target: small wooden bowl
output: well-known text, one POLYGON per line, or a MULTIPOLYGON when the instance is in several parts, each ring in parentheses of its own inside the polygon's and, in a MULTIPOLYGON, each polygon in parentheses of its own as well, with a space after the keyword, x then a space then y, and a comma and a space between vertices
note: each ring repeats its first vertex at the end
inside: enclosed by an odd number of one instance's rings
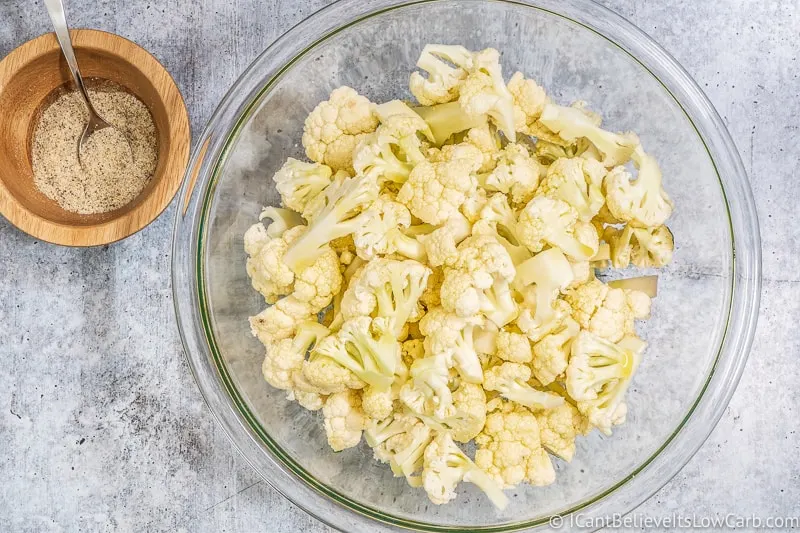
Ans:
POLYGON ((124 238, 140 230, 158 217, 175 195, 183 178, 190 150, 190 131, 187 111, 182 96, 170 75, 154 57, 137 45, 117 35, 95 30, 73 30, 71 34, 78 62, 84 77, 105 79, 117 83, 136 96, 149 108, 156 126, 158 137, 158 162, 154 176, 142 192, 130 203, 116 210, 102 214, 82 215, 66 211, 39 191, 34 184, 31 159, 32 133, 42 109, 49 102, 53 93, 72 81, 54 34, 45 34, 24 44, 13 51, 0 62, 0 200, 0 213, 21 230, 44 241, 69 246, 90 246, 110 243, 124 238))

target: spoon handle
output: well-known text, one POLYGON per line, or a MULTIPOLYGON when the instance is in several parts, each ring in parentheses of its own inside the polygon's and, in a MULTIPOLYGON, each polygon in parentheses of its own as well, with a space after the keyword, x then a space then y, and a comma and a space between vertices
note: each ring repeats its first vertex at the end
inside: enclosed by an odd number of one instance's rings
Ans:
POLYGON ((73 48, 66 19, 65 12, 62 0, 44 0, 45 4, 54 27, 57 38, 67 63, 76 85, 83 98, 89 112, 93 115, 97 114, 90 101, 87 90, 80 72, 73 48))

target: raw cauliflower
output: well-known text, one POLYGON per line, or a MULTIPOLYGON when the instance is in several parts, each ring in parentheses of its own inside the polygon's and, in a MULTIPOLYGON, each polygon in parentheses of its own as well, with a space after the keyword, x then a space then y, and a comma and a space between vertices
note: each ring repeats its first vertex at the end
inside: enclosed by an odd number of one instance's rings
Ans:
POLYGON ((503 491, 524 483, 540 487, 556 480, 551 455, 570 463, 578 451, 578 438, 596 430, 608 436, 638 405, 625 399, 647 346, 636 333, 637 321, 649 319, 657 291, 657 275, 619 277, 609 269, 664 267, 675 254, 675 237, 666 224, 675 206, 663 188, 661 169, 633 132, 613 133, 583 100, 559 106, 534 79, 518 71, 506 81, 497 49, 471 51, 459 45, 429 44, 423 49, 407 86, 419 105, 396 99, 374 104, 351 87, 339 87, 313 109, 305 121, 302 143, 309 161, 290 158, 271 176, 281 204, 264 208, 257 221, 243 234, 244 265, 253 287, 270 306, 250 318, 251 333, 264 345, 263 380, 308 411, 319 411, 329 445, 335 452, 359 446, 363 435, 375 458, 438 506, 455 500, 460 482, 474 483, 501 510, 509 503, 503 491))
POLYGON ((624 289, 610 288, 599 280, 595 279, 568 292, 565 297, 566 301, 571 305, 573 317, 582 328, 614 343, 624 336, 633 332, 634 313, 624 289))
POLYGON ((498 400, 495 404, 495 409, 488 415, 483 432, 475 438, 478 448, 475 457, 475 463, 503 488, 512 488, 523 482, 538 486, 548 485, 555 481, 555 471, 549 458, 541 444, 539 424, 534 414, 525 407, 509 402, 502 402, 498 400))
POLYGON ((471 144, 445 146, 441 160, 436 162, 425 161, 416 165, 399 191, 397 200, 406 205, 414 216, 429 224, 442 224, 453 215, 469 196, 474 194, 477 184, 475 173, 482 165, 482 153, 471 144))
POLYGON ((308 156, 312 161, 325 164, 334 170, 352 171, 353 163, 353 152, 359 142, 365 135, 374 131, 378 125, 378 119, 369 100, 349 87, 343 86, 334 90, 327 101, 319 103, 306 119, 302 141, 308 156))
POLYGON ((547 451, 568 462, 573 459, 576 448, 575 441, 577 436, 588 434, 590 427, 587 419, 571 404, 566 402, 560 406, 554 409, 538 412, 536 416, 540 430, 540 438, 542 445, 547 451))
POLYGON ((488 235, 476 235, 465 240, 458 247, 458 257, 452 266, 445 269, 441 292, 441 304, 446 310, 463 318, 470 318, 482 315, 501 327, 517 317, 517 308, 510 291, 510 284, 513 280, 516 272, 510 256, 503 246, 494 238, 488 235))
POLYGON ((339 451, 357 446, 361 439, 362 433, 366 426, 367 420, 361 406, 361 399, 358 393, 352 390, 347 390, 329 396, 323 408, 324 426, 329 444, 334 451, 339 451))

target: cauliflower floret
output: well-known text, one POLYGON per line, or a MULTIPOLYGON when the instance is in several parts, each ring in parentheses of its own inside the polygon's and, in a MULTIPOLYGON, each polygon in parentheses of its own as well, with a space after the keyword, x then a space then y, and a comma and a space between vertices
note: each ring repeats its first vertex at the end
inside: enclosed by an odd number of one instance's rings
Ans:
POLYGON ((333 181, 320 195, 324 200, 324 206, 317 211, 306 231, 290 245, 283 258, 287 266, 295 271, 311 263, 326 250, 328 243, 351 234, 371 221, 371 214, 363 212, 377 199, 378 191, 377 184, 374 179, 362 176, 333 181))
MULTIPOLYGON (((290 293, 295 299, 308 305, 310 314, 317 313, 330 304, 334 294, 340 293, 342 280, 339 259, 334 251, 328 246, 323 246, 312 262, 293 271, 285 263, 284 258, 290 246, 305 234, 307 226, 296 226, 284 231, 280 237, 268 239, 259 250, 257 254, 251 256, 247 262, 247 270, 253 285, 263 295, 268 303, 275 303, 279 297, 290 293)), ((251 228, 248 233, 258 228, 259 224, 251 228)), ((251 242, 248 247, 253 251, 254 247, 251 242)))
POLYGON ((511 294, 510 285, 516 274, 513 262, 505 248, 491 235, 475 235, 463 241, 458 247, 458 256, 452 267, 445 268, 445 275, 441 291, 442 306, 448 311, 464 318, 474 317, 481 313, 500 328, 517 317, 517 307, 511 294))
POLYGON ((541 129, 537 121, 549 100, 544 90, 532 79, 526 79, 521 72, 515 72, 508 82, 508 89, 512 95, 515 127, 518 132, 536 136, 541 129))
POLYGON ((474 194, 467 198, 460 208, 460 211, 469 222, 473 224, 479 220, 482 211, 488 202, 489 196, 486 190, 480 187, 478 187, 474 194))
POLYGON ((635 241, 631 251, 631 262, 635 265, 641 268, 660 267, 664 266, 671 262, 673 253, 674 243, 672 232, 664 225, 656 227, 650 228, 633 228, 632 230, 635 241))
POLYGON ((537 413, 536 417, 540 428, 540 439, 543 447, 552 454, 568 462, 574 457, 576 436, 588 434, 590 428, 587 419, 571 404, 566 402, 557 408, 537 413))
MULTIPOLYGON (((438 370, 436 375, 441 375, 442 363, 447 369, 455 367, 464 380, 473 383, 481 383, 483 379, 483 371, 474 344, 474 335, 476 326, 480 324, 480 320, 460 318, 440 307, 429 310, 419 323, 421 333, 425 336, 424 345, 426 355, 441 361, 428 363, 438 370)), ((420 372, 423 368, 418 360, 420 372)), ((423 367, 428 371, 428 364, 423 367)), ((412 377, 415 371, 412 367, 412 377)))
POLYGON ((613 342, 619 341, 623 336, 634 333, 634 327, 633 323, 634 317, 624 290, 618 289, 609 289, 604 299, 602 304, 595 312, 590 321, 588 331, 613 342))
POLYGON ((425 249, 421 243, 413 237, 406 235, 403 231, 411 225, 411 214, 403 204, 393 201, 390 196, 383 194, 367 211, 371 220, 355 231, 353 237, 359 258, 370 260, 379 255, 386 255, 398 253, 411 259, 421 260, 425 259, 425 249))
POLYGON ((600 280, 596 279, 569 291, 565 295, 565 300, 570 305, 573 317, 583 329, 588 329, 592 318, 596 311, 601 305, 608 292, 609 287, 600 280))
POLYGON ((367 386, 363 391, 362 398, 362 408, 365 414, 369 417, 376 420, 382 420, 390 416, 394 410, 394 394, 391 389, 381 390, 371 386, 367 386))
POLYGON ((284 206, 297 212, 302 213, 314 198, 331 183, 333 172, 329 166, 318 163, 309 163, 297 160, 289 157, 279 171, 274 174, 273 179, 280 195, 284 206))
POLYGON ((246 268, 254 288, 264 296, 267 303, 275 303, 279 297, 291 293, 293 289, 294 273, 282 260, 290 243, 294 241, 304 230, 302 225, 302 218, 291 210, 268 207, 261 212, 260 220, 271 219, 271 223, 266 227, 260 222, 253 225, 244 233, 244 248, 249 257, 246 264, 246 268))
POLYGON ((425 450, 422 477, 423 486, 431 501, 438 505, 447 503, 456 497, 455 489, 461 481, 472 483, 478 486, 489 498, 496 507, 502 510, 507 506, 508 500, 496 483, 468 457, 454 442, 449 433, 441 433, 431 442, 425 450))
MULTIPOLYGON (((472 233, 490 234, 494 232, 509 244, 505 245, 513 259, 517 255, 523 260, 531 257, 530 252, 520 245, 520 237, 519 233, 522 229, 518 226, 517 214, 511 207, 505 194, 497 193, 490 197, 480 213, 481 219, 472 227, 476 230, 472 233), (523 253, 511 252, 518 247, 523 248, 523 253)), ((515 260, 515 265, 519 262, 515 260)))
POLYGON ((533 198, 539 184, 541 169, 537 161, 530 157, 528 150, 521 144, 510 143, 497 155, 495 168, 485 177, 485 187, 489 190, 498 191, 507 195, 514 206, 521 206, 526 204, 533 198))
POLYGON ((302 141, 308 156, 312 161, 326 164, 334 170, 352 171, 354 150, 361 139, 367 134, 374 131, 378 125, 378 119, 369 100, 349 87, 343 86, 332 91, 328 100, 318 104, 306 119, 302 141))
POLYGON ((420 487, 422 483, 421 476, 415 474, 422 470, 424 451, 433 439, 433 432, 428 426, 412 415, 395 412, 389 417, 379 421, 373 420, 366 430, 365 435, 368 445, 373 448, 375 458, 380 461, 389 463, 396 477, 404 476, 411 487, 420 487))
POLYGON ((609 256, 611 264, 614 268, 626 268, 630 265, 631 259, 633 230, 632 226, 627 225, 622 229, 611 226, 603 228, 603 239, 609 246, 609 256))
POLYGON ((484 389, 479 385, 463 381, 453 393, 453 408, 446 412, 447 429, 451 432, 453 439, 459 442, 466 443, 475 438, 484 427, 486 416, 486 395, 484 389))
POLYGON ((471 53, 462 48, 461 54, 454 54, 449 58, 455 63, 468 71, 468 75, 460 87, 459 102, 466 113, 470 115, 487 115, 511 142, 516 142, 516 137, 513 98, 503 79, 497 50, 489 48, 479 52, 471 53))
POLYGON ((503 488, 512 488, 524 481, 539 486, 550 484, 555 480, 555 472, 547 454, 541 445, 539 424, 533 413, 525 407, 513 403, 497 401, 490 402, 489 408, 496 407, 487 417, 483 432, 475 438, 478 449, 475 456, 475 463, 503 488))
POLYGON ((635 371, 639 362, 639 352, 624 347, 604 339, 586 331, 581 331, 573 343, 571 357, 566 373, 566 381, 567 391, 571 397, 577 401, 590 400, 596 399, 606 386, 614 386, 620 381, 629 379, 635 371))
POLYGON ((624 228, 620 229, 611 226, 604 228, 603 239, 609 244, 611 264, 616 268, 626 268, 632 263, 640 268, 661 267, 671 262, 674 244, 672 233, 666 226, 660 226, 648 228, 638 228, 628 224, 624 228))
POLYGON ((243 236, 243 242, 245 253, 249 256, 256 256, 264 246, 270 242, 273 238, 268 234, 267 229, 263 224, 259 222, 250 226, 243 236))
POLYGON ((328 443, 334 451, 340 451, 357 446, 361 439, 362 431, 366 428, 367 419, 361 407, 361 397, 358 392, 351 390, 342 391, 329 396, 323 408, 324 426, 326 432, 328 443))
POLYGON ((571 357, 566 373, 566 385, 569 395, 578 402, 578 408, 589 420, 590 424, 606 434, 611 434, 611 427, 624 422, 627 409, 624 403, 624 396, 641 359, 641 354, 645 346, 644 342, 633 336, 626 337, 616 344, 582 330, 573 342, 571 357))
POLYGON ((577 211, 579 219, 585 222, 591 221, 599 212, 605 201, 602 191, 602 183, 607 171, 599 162, 590 159, 574 158, 558 158, 547 169, 546 177, 542 182, 538 193, 565 201, 577 211))
POLYGON ((266 347, 266 353, 262 368, 262 374, 266 381, 274 387, 283 390, 291 390, 294 386, 294 374, 300 371, 307 352, 310 347, 328 334, 328 329, 315 321, 306 321, 297 326, 295 336, 279 340, 274 344, 266 347))
POLYGON ((442 226, 437 228, 426 235, 420 235, 417 240, 421 243, 424 248, 428 264, 435 267, 453 263, 457 256, 457 247, 465 238, 469 236, 472 226, 463 215, 456 211, 452 215, 442 226))
POLYGON ((497 335, 496 340, 496 348, 495 355, 505 361, 516 363, 530 363, 533 357, 530 342, 524 334, 505 330, 500 330, 497 335))
POLYGON ((481 165, 482 155, 478 149, 468 143, 467 144, 449 145, 443 149, 443 160, 438 162, 425 161, 416 165, 398 193, 397 200, 406 205, 414 216, 429 224, 441 224, 449 219, 476 189, 477 184, 475 173, 481 165))
POLYGON ((578 224, 578 212, 569 204, 561 200, 542 196, 537 196, 528 203, 519 215, 517 226, 517 235, 521 243, 528 247, 533 252, 539 252, 547 245, 559 248, 567 255, 573 259, 578 261, 591 259, 598 251, 599 243, 597 233, 591 224, 578 224))
POLYGON ((449 96, 457 91, 459 104, 466 114, 472 116, 488 115, 509 140, 515 141, 513 98, 503 80, 498 51, 490 48, 477 52, 471 52, 462 46, 444 45, 427 45, 420 59, 429 64, 434 74, 433 83, 420 85, 420 76, 412 77, 412 92, 423 100, 433 103, 447 102, 453 99, 449 96), (448 68, 439 58, 446 60, 455 65, 459 69, 448 68), (423 89, 431 86, 430 95, 423 89), (440 80, 448 80, 444 83, 436 83, 440 80))
POLYGON ((638 169, 638 175, 636 180, 632 182, 631 175, 622 167, 617 167, 611 170, 606 176, 603 184, 605 191, 608 208, 613 217, 623 222, 627 222, 634 226, 647 228, 661 226, 670 217, 673 207, 673 203, 662 187, 662 174, 655 159, 644 153, 641 149, 637 149, 633 154, 634 163, 638 169))
MULTIPOLYGON (((294 272, 281 260, 289 246, 284 238, 266 238, 259 247, 253 241, 260 236, 262 224, 258 223, 251 227, 245 235, 245 242, 247 247, 254 252, 247 260, 246 269, 252 285, 255 290, 261 293, 267 303, 275 303, 280 297, 291 293, 294 285, 294 272)), ((290 233, 296 230, 303 232, 303 227, 299 226, 286 233, 290 233)))
POLYGON ((376 259, 367 263, 359 277, 352 280, 342 299, 342 311, 344 319, 349 319, 362 316, 386 317, 392 320, 395 336, 399 338, 403 328, 408 321, 418 321, 422 314, 419 300, 424 291, 431 271, 419 262, 411 260, 376 259))
POLYGON ((314 361, 321 357, 327 357, 351 371, 363 381, 381 391, 388 389, 394 381, 396 371, 401 360, 400 353, 400 346, 393 333, 393 320, 384 318, 371 319, 365 315, 344 321, 338 333, 325 339, 312 351, 310 361, 314 361))
POLYGON ((497 391, 505 398, 536 411, 555 408, 564 403, 564 398, 555 393, 542 391, 536 389, 527 383, 531 378, 531 370, 527 365, 516 363, 505 362, 489 369, 485 372, 484 387, 487 391, 497 391))
POLYGON ((536 342, 563 322, 563 308, 557 299, 560 291, 570 284, 573 279, 572 269, 564 254, 557 248, 549 248, 521 264, 517 268, 517 277, 514 283, 526 288, 523 295, 522 310, 516 323, 532 342, 536 342))
POLYGON ((563 375, 567 368, 571 344, 580 329, 577 322, 567 316, 561 325, 534 345, 532 367, 534 376, 543 385, 548 385, 563 375))
MULTIPOLYGON (((563 300, 554 298, 551 300, 545 300, 542 306, 550 305, 551 312, 545 315, 550 318, 537 318, 535 312, 538 307, 523 307, 517 321, 517 325, 520 329, 528 338, 531 342, 535 343, 539 341, 547 335, 563 327, 565 323, 571 316, 571 309, 568 303, 563 300)), ((538 294, 540 291, 533 291, 538 294)))
MULTIPOLYGON (((295 373, 294 378, 295 390, 323 395, 342 392, 348 389, 362 389, 367 385, 350 370, 342 366, 332 359, 327 357, 315 356, 313 351, 311 357, 302 364, 301 372, 295 373)), ((330 336, 321 340, 316 349, 326 344, 338 344, 338 339, 334 336, 330 336)), ((323 347, 323 351, 329 351, 332 347, 323 347)))
POLYGON ((270 346, 281 340, 294 335, 298 324, 311 320, 315 318, 306 302, 302 302, 290 295, 279 300, 274 304, 258 314, 249 318, 252 334, 256 337, 266 346, 270 346))
POLYGON ((433 142, 433 134, 428 125, 420 115, 405 102, 401 100, 392 100, 376 106, 375 111, 382 125, 387 127, 386 130, 396 136, 400 142, 397 147, 402 150, 407 158, 418 161, 417 157, 410 157, 412 151, 420 155, 430 146, 425 144, 420 145, 417 141, 426 141, 433 142), (413 150, 408 150, 409 145, 402 141, 408 139, 413 150), (422 135, 424 139, 418 136, 422 135))
POLYGON ((513 233, 516 229, 515 215, 508 205, 504 195, 498 193, 492 197, 500 199, 503 205, 504 209, 507 209, 511 216, 509 217, 510 223, 500 222, 501 218, 493 219, 501 213, 495 212, 496 207, 492 199, 484 207, 481 215, 487 217, 477 220, 472 227, 472 235, 475 236, 481 235, 490 237, 499 243, 506 251, 511 259, 514 266, 517 267, 532 257, 532 254, 529 249, 518 242, 513 233))
POLYGON ((314 392, 308 392, 297 389, 287 392, 287 399, 291 401, 295 401, 304 408, 310 411, 316 411, 321 410, 327 400, 328 396, 314 392))
POLYGON ((557 134, 566 141, 571 143, 582 137, 587 138, 603 156, 602 163, 605 167, 610 168, 628 162, 639 144, 639 138, 633 133, 617 134, 601 129, 597 123, 581 107, 564 107, 548 103, 544 106, 539 121, 547 128, 557 134))
POLYGON ((425 145, 421 135, 432 141, 433 137, 429 126, 422 118, 404 103, 398 100, 394 100, 376 107, 381 124, 374 133, 364 136, 355 149, 353 156, 353 166, 357 175, 368 175, 374 178, 379 184, 394 183, 402 184, 406 181, 412 168, 415 164, 425 160, 423 152, 425 145))
POLYGON ((447 359, 443 356, 430 356, 415 360, 410 369, 410 379, 400 389, 399 396, 401 401, 409 410, 417 415, 431 413, 437 417, 443 418, 448 409, 452 408, 452 392, 449 388, 450 374, 447 359))
POLYGON ((487 123, 487 124, 469 130, 464 140, 479 149, 483 155, 483 161, 481 166, 478 170, 479 173, 484 173, 492 171, 495 167, 497 163, 497 158, 501 151, 501 144, 500 139, 495 130, 487 123))
POLYGON ((426 45, 417 61, 416 66, 428 74, 427 80, 418 72, 413 72, 410 77, 409 86, 411 92, 421 105, 426 106, 450 102, 458 99, 460 86, 468 74, 463 68, 450 66, 440 59, 435 45, 426 45))
POLYGON ((402 398, 408 410, 437 432, 449 432, 455 440, 466 443, 473 439, 483 428, 486 416, 486 395, 484 389, 479 385, 467 382, 462 380, 447 404, 441 405, 435 402, 438 396, 424 397, 425 391, 406 386, 402 390, 402 398))
POLYGON ((292 296, 298 300, 307 303, 312 313, 318 313, 330 304, 334 296, 340 293, 342 285, 343 277, 340 268, 339 258, 331 248, 326 246, 321 254, 309 266, 299 268, 295 274, 294 290, 292 296))
POLYGON ((596 279, 567 292, 565 299, 571 305, 573 317, 583 329, 607 339, 612 342, 618 342, 623 336, 633 333, 633 325, 634 315, 623 289, 610 288, 599 280, 596 279))

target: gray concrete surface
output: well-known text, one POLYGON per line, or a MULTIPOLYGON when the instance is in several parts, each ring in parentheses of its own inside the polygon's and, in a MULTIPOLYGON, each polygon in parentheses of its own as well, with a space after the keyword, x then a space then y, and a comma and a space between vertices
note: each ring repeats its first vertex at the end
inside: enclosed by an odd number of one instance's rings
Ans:
MULTIPOLYGON (((261 480, 235 452, 207 410, 186 366, 173 317, 169 270, 173 207, 143 232, 119 244, 92 249, 66 249, 35 241, 0 218, 0 526, 3 532, 118 531, 322 532, 331 530, 304 514, 261 480)), ((749 172, 761 220, 764 245, 764 289, 759 329, 747 370, 727 412, 709 440, 681 473, 636 512, 654 518, 675 512, 705 517, 735 515, 766 517, 800 514, 800 406, 798 400, 800 335, 796 326, 800 311, 800 236, 795 226, 800 185, 795 173, 800 155, 796 140, 800 123, 798 44, 800 10, 796 1, 725 0, 693 1, 605 0, 606 4, 633 21, 674 54, 705 90, 730 127, 749 172)), ((278 35, 327 2, 320 0, 129 0, 70 1, 73 25, 108 30, 132 39, 154 53, 175 77, 189 107, 193 130, 199 131, 221 97, 247 64, 278 35)), ((0 1, 0 56, 50 28, 43 7, 27 0, 0 1)))

